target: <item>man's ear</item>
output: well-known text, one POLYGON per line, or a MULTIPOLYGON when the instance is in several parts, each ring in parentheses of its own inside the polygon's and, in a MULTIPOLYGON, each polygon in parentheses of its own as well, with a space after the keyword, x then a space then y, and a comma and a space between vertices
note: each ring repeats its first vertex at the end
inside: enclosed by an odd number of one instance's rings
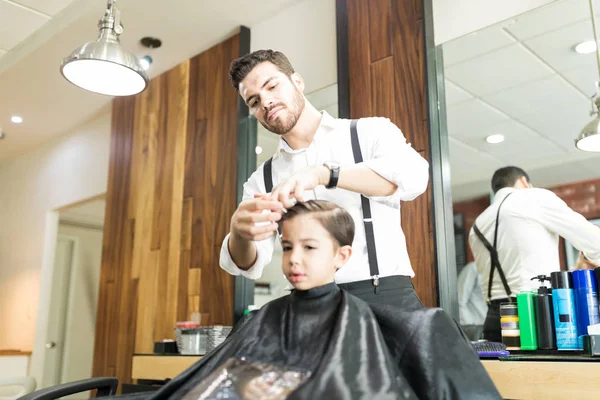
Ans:
POLYGON ((525 176, 524 176, 520 178, 522 182, 523 187, 525 188, 529 188, 533 187, 530 183, 525 176))
POLYGON ((344 265, 345 265, 350 258, 352 254, 352 247, 347 245, 347 246, 338 247, 337 252, 335 259, 335 264, 336 270, 339 269, 344 265))
POLYGON ((293 83, 301 93, 304 93, 305 88, 305 84, 303 78, 296 72, 292 74, 290 78, 293 83))

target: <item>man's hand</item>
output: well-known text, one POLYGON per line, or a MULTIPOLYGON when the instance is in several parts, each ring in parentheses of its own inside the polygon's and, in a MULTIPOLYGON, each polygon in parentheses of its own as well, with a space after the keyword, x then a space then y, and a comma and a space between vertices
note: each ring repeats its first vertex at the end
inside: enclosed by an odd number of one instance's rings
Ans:
POLYGON ((260 194, 262 195, 256 195, 254 199, 249 199, 242 202, 232 217, 230 228, 230 235, 228 243, 228 250, 233 261, 241 270, 248 270, 255 263, 258 256, 257 252, 257 248, 254 242, 267 239, 274 234, 277 229, 278 225, 276 221, 280 221, 283 210, 283 205, 279 202, 270 200, 269 195, 260 194))
POLYGON ((305 168, 297 172, 279 184, 272 192, 270 198, 281 203, 286 208, 291 208, 294 204, 293 198, 300 202, 304 201, 303 195, 304 191, 313 189, 320 185, 326 185, 329 181, 330 171, 325 165, 318 165, 305 168))
POLYGON ((591 262, 584 256, 582 252, 580 252, 576 263, 574 267, 573 266, 573 270, 583 270, 588 269, 592 270, 596 268, 596 265, 591 262))
POLYGON ((278 225, 277 223, 281 218, 283 206, 280 202, 266 199, 266 195, 258 195, 253 199, 249 199, 242 202, 232 217, 230 227, 231 235, 243 240, 250 241, 259 241, 269 238, 277 229, 278 225))

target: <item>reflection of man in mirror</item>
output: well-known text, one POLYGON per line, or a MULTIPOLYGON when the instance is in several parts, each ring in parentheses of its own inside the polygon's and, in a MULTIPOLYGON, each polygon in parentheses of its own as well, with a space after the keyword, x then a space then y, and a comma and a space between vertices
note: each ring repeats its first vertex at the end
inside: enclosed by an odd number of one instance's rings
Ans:
POLYGON ((244 185, 243 200, 231 219, 230 233, 223 241, 219 265, 229 273, 255 279, 260 277, 263 269, 271 260, 276 238, 277 223, 283 212, 297 201, 316 199, 332 201, 346 209, 352 216, 358 229, 353 244, 355 252, 345 268, 336 274, 336 282, 343 288, 370 303, 390 304, 405 308, 421 308, 422 304, 415 293, 411 278, 414 274, 407 252, 405 237, 400 225, 400 201, 412 200, 424 192, 428 182, 428 162, 407 143, 401 131, 387 118, 364 118, 355 123, 345 119, 336 119, 324 112, 318 111, 304 96, 305 83, 284 54, 271 50, 259 50, 235 60, 230 67, 230 77, 234 87, 249 108, 251 114, 267 129, 281 138, 275 155, 255 171, 244 185))
POLYGON ((562 200, 551 191, 539 188, 532 188, 528 174, 520 168, 511 166, 499 169, 493 175, 491 185, 495 194, 493 202, 476 220, 469 235, 469 242, 482 279, 485 298, 489 306, 484 328, 484 339, 501 341, 501 329, 499 311, 500 302, 516 301, 516 294, 523 290, 535 290, 538 285, 530 278, 560 270, 558 237, 562 236, 580 250, 587 260, 594 265, 600 265, 600 229, 573 210, 562 200))
POLYGON ((474 262, 470 262, 462 267, 458 272, 457 281, 459 308, 460 324, 463 330, 470 340, 475 341, 482 339, 483 333, 483 326, 488 308, 483 296, 481 281, 477 268, 474 262))

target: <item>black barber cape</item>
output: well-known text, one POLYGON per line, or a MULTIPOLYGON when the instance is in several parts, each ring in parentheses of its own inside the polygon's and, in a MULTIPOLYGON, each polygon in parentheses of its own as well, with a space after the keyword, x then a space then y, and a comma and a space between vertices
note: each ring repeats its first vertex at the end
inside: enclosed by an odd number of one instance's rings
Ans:
MULTIPOLYGON (((365 302, 339 289, 334 283, 306 291, 293 291, 290 295, 274 300, 241 320, 232 333, 220 346, 156 392, 122 396, 121 399, 179 399, 220 398, 239 399, 243 398, 231 388, 231 381, 224 377, 236 369, 232 362, 258 362, 286 370, 291 380, 304 379, 286 399, 324 399, 497 399, 501 398, 473 350, 452 319, 440 309, 428 309, 406 312, 383 306, 373 306, 373 312, 365 302), (208 388, 217 386, 220 385, 231 392, 202 396, 208 388)), ((271 397, 245 394, 247 399, 271 397)), ((262 376, 276 376, 267 372, 262 376)))

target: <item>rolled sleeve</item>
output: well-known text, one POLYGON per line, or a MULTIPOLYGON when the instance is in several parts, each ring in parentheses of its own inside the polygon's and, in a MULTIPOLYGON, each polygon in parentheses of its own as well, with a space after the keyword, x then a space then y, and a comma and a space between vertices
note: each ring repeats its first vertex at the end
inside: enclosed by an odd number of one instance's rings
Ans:
POLYGON ((395 184, 398 188, 392 195, 383 197, 369 197, 373 200, 392 206, 399 207, 399 201, 411 201, 427 190, 429 178, 429 164, 406 140, 401 130, 388 119, 382 118, 367 118, 359 124, 358 129, 364 136, 360 142, 367 143, 368 158, 362 163, 385 179, 395 184))
MULTIPOLYGON (((230 232, 224 239, 221 247, 219 264, 222 269, 235 276, 241 275, 247 278, 255 280, 260 278, 264 269, 271 261, 273 254, 275 244, 276 236, 274 235, 267 239, 255 243, 257 250, 257 258, 254 264, 247 270, 243 270, 238 267, 233 260, 229 251, 229 242, 230 232)), ((263 167, 261 164, 257 169, 250 177, 244 185, 243 196, 243 200, 252 199, 256 193, 264 193, 263 174, 263 167)))
POLYGON ((555 233, 567 240, 577 249, 583 252, 587 259, 596 265, 600 265, 600 229, 580 214, 574 211, 561 199, 551 191, 543 189, 530 189, 535 192, 538 199, 536 210, 538 214, 539 221, 550 231, 555 233))
POLYGON ((223 241, 220 254, 220 265, 222 269, 235 276, 241 275, 249 279, 255 280, 260 278, 265 267, 267 265, 271 262, 274 246, 275 235, 268 239, 259 242, 255 242, 257 249, 257 258, 254 264, 247 270, 243 270, 238 267, 233 260, 229 252, 228 245, 230 234, 228 234, 223 241))

